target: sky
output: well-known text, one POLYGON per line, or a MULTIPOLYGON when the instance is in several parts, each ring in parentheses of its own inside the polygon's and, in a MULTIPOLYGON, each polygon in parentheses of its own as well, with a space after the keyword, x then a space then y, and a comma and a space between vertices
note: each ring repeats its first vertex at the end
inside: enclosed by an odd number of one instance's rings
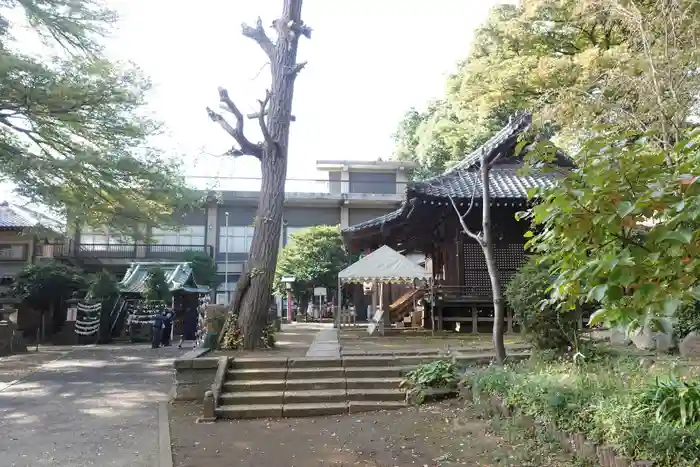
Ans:
MULTIPOLYGON (((296 80, 289 153, 288 178, 311 180, 327 178, 315 170, 315 161, 325 159, 370 160, 391 158, 394 148, 392 136, 404 114, 413 106, 420 108, 443 95, 446 78, 468 54, 475 29, 484 21, 495 0, 305 0, 301 18, 313 29, 312 38, 300 40, 298 59, 309 63, 296 80)), ((218 87, 223 85, 244 113, 257 110, 258 102, 270 84, 270 71, 266 57, 255 42, 241 35, 241 22, 253 25, 259 15, 267 26, 282 10, 283 0, 200 0, 193 2, 166 0, 106 0, 120 16, 117 28, 105 41, 107 55, 114 59, 134 62, 150 76, 154 86, 148 97, 148 112, 165 124, 166 134, 152 141, 167 154, 182 158, 189 183, 196 188, 257 190, 260 181, 235 179, 260 177, 259 161, 250 157, 221 157, 233 144, 232 138, 206 116, 206 106, 218 109, 218 87)), ((246 120, 246 133, 251 141, 262 140, 256 122, 246 120)), ((316 191, 314 184, 297 181, 290 191, 316 191)), ((17 201, 7 183, 0 186, 0 198, 17 201)), ((30 32, 21 41, 22 46, 39 52, 37 43, 28 44, 30 32)), ((275 32, 270 27, 267 32, 274 38, 275 32)))
MULTIPOLYGON (((392 135, 405 112, 412 106, 423 107, 430 100, 442 96, 446 77, 467 54, 475 28, 485 19, 493 0, 305 0, 301 18, 314 29, 311 40, 301 39, 298 59, 309 62, 296 81, 293 113, 297 119, 291 127, 288 177, 311 179, 320 178, 314 161, 324 159, 374 160, 390 158, 394 149, 392 135)), ((200 0, 196 2, 180 2, 169 0, 112 0, 111 4, 120 14, 119 30, 108 42, 108 53, 115 58, 134 61, 152 78, 155 87, 149 98, 150 109, 167 125, 167 136, 159 139, 158 144, 170 153, 184 157, 187 175, 230 177, 260 177, 259 162, 249 157, 233 159, 217 157, 232 146, 231 138, 206 116, 205 106, 218 107, 217 86, 225 86, 242 111, 254 111, 270 82, 270 73, 266 58, 255 42, 241 35, 241 21, 253 24, 259 15, 267 26, 281 12, 283 0, 200 0)), ((260 141, 260 132, 254 121, 246 122, 249 140, 260 141)), ((219 187, 224 189, 233 182, 225 182, 219 187)))

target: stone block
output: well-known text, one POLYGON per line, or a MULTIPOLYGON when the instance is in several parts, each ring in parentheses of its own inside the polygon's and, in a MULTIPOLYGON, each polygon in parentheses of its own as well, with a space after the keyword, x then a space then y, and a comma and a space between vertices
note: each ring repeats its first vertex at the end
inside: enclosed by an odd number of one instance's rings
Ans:
POLYGON ((218 368, 219 359, 215 357, 207 357, 205 358, 197 358, 192 360, 192 369, 214 369, 218 368))
POLYGON ((630 467, 632 464, 632 459, 628 457, 622 456, 616 456, 615 459, 614 467, 630 467))
POLYGON ((181 369, 192 368, 192 364, 193 360, 191 359, 178 359, 174 360, 173 365, 176 370, 181 369))
POLYGON ((610 330, 610 335, 609 339, 611 344, 616 345, 627 345, 631 342, 625 328, 617 327, 610 330))
POLYGON ((679 348, 681 356, 688 358, 693 358, 700 357, 700 335, 695 332, 691 332, 680 342, 679 348))

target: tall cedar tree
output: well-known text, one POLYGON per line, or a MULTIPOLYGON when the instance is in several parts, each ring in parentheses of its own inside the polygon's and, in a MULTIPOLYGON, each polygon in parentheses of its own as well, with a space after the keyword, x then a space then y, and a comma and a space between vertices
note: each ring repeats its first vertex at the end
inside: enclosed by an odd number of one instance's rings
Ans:
POLYGON ((17 193, 76 219, 77 224, 105 225, 130 235, 138 223, 169 224, 177 207, 185 207, 193 201, 176 164, 165 160, 146 144, 148 137, 157 133, 159 124, 144 116, 142 109, 150 83, 134 65, 114 62, 104 58, 99 41, 117 20, 116 15, 105 7, 103 0, 5 0, 0 3, 0 176, 15 185, 17 193), (43 56, 54 55, 48 59, 36 57, 26 44, 12 35, 26 24, 45 42, 43 56), (22 20, 20 12, 24 12, 26 21, 22 20))
POLYGON ((271 75, 271 88, 259 103, 259 112, 248 117, 257 120, 263 135, 263 142, 252 143, 244 134, 244 116, 224 88, 219 89, 220 101, 236 120, 232 126, 222 115, 207 107, 207 112, 211 120, 219 124, 235 141, 238 145, 229 152, 234 156, 250 155, 261 161, 262 181, 257 213, 254 223, 255 230, 247 264, 239 281, 230 305, 230 312, 220 338, 220 343, 224 341, 227 334, 237 333, 237 326, 243 334, 242 344, 245 349, 253 349, 265 345, 263 334, 272 297, 272 286, 279 250, 278 246, 281 227, 288 153, 288 147, 294 86, 297 75, 306 66, 306 62, 297 62, 298 43, 301 36, 310 37, 312 31, 301 19, 302 0, 284 0, 282 16, 271 23, 277 35, 277 40, 273 42, 266 33, 259 17, 255 27, 242 24, 242 34, 257 42, 270 61, 271 75), (232 322, 237 316, 237 323, 232 322))

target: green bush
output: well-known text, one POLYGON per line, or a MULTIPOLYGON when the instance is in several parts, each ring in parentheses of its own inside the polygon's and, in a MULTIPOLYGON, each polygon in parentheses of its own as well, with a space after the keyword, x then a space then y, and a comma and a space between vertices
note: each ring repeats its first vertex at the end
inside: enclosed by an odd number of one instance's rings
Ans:
POLYGON ((543 306, 543 301, 549 298, 549 290, 552 280, 547 267, 536 263, 533 258, 520 269, 509 283, 505 291, 505 296, 509 306, 513 309, 516 320, 520 323, 527 341, 536 349, 552 349, 558 351, 564 351, 570 348, 577 348, 579 333, 579 312, 560 312, 552 306, 547 305, 543 306))
POLYGON ((693 305, 683 307, 677 311, 675 318, 676 318, 676 322, 674 326, 675 335, 680 339, 684 339, 690 332, 700 332, 700 302, 697 302, 693 305))
POLYGON ((405 378, 400 382, 400 387, 407 389, 409 394, 418 404, 422 403, 425 397, 425 391, 429 389, 456 389, 460 378, 459 370, 454 362, 447 360, 439 360, 429 363, 420 365, 406 374, 405 378))
POLYGON ((619 453, 640 460, 652 460, 657 467, 687 467, 700 465, 700 445, 697 441, 698 431, 697 418, 700 414, 694 407, 700 407, 698 385, 684 380, 679 368, 658 363, 651 370, 640 367, 638 359, 629 357, 617 358, 606 356, 594 362, 575 363, 569 359, 560 359, 556 362, 529 361, 518 365, 494 366, 467 376, 466 384, 471 385, 476 403, 495 395, 502 397, 504 401, 542 424, 553 423, 560 429, 572 433, 581 432, 590 440, 598 444, 616 445, 619 453))

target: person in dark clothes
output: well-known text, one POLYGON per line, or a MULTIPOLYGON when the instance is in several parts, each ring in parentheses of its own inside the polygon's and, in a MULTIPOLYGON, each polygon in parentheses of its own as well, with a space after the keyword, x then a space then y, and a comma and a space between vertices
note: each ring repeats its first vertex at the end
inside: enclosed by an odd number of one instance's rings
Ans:
POLYGON ((165 309, 163 316, 163 322, 164 326, 163 327, 162 344, 165 348, 171 345, 171 336, 173 321, 174 316, 171 310, 165 309))
POLYGON ((163 318, 164 318, 162 314, 156 314, 153 319, 152 330, 152 348, 159 348, 161 344, 163 328, 164 323, 163 318))
POLYGON ((195 341, 197 332, 198 320, 198 313, 196 309, 185 309, 185 313, 183 327, 183 332, 178 348, 182 348, 182 344, 186 341, 195 341))

